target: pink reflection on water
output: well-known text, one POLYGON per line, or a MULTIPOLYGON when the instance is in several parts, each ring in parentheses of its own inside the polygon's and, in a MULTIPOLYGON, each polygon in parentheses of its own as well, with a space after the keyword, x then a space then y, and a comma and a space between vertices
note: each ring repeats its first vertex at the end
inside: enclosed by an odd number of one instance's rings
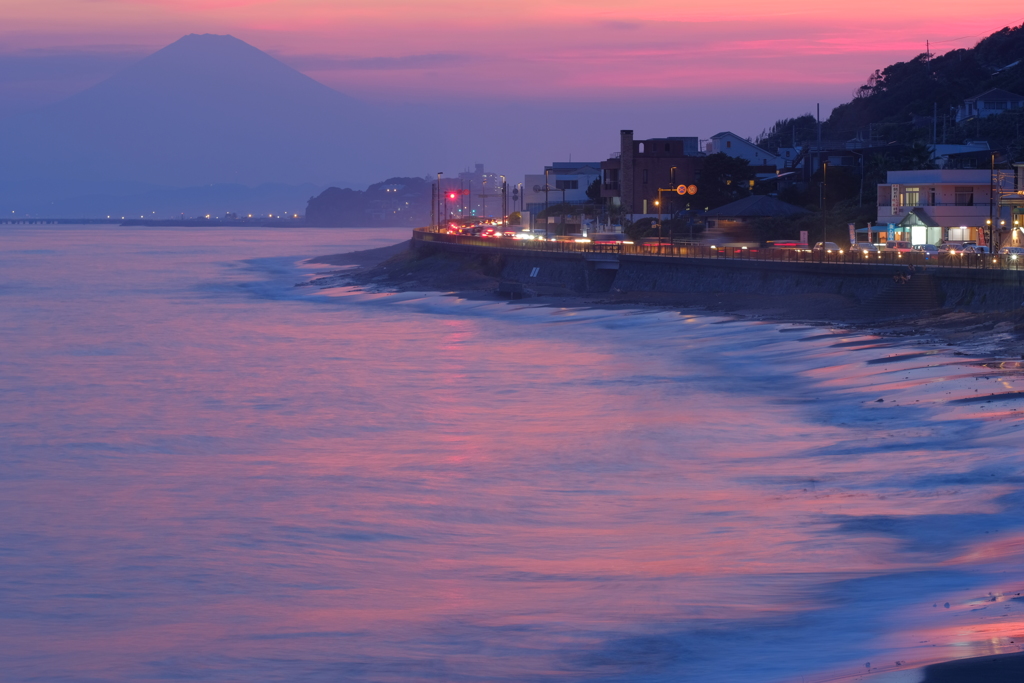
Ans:
POLYGON ((153 675, 242 680, 338 676, 361 680, 579 678, 699 675, 725 681, 843 675, 863 658, 922 662, 1007 648, 1024 616, 992 624, 974 602, 1021 579, 1021 545, 1005 512, 1017 485, 1016 415, 948 401, 976 394, 977 374, 932 359, 868 365, 892 350, 829 347, 837 340, 800 341, 768 325, 726 324, 708 317, 478 304, 437 296, 344 296, 275 299, 194 285, 255 278, 222 272, 236 244, 208 256, 156 254, 138 254, 155 245, 133 234, 115 255, 121 276, 146 288, 119 287, 91 263, 112 247, 77 236, 82 257, 60 256, 68 277, 83 283, 76 299, 25 294, 18 323, 5 327, 3 426, 12 451, 0 483, 5 535, 8 621, 0 650, 22 678, 85 674, 127 681, 153 675), (958 522, 1005 526, 997 537, 957 529, 958 522))

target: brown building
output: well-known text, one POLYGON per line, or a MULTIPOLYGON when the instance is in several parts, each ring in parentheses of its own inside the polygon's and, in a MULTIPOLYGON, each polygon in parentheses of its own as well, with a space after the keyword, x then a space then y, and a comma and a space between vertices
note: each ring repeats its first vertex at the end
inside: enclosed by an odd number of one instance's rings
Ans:
MULTIPOLYGON (((602 162, 602 197, 620 205, 630 214, 653 214, 658 212, 655 202, 659 196, 659 189, 664 190, 674 189, 680 185, 694 185, 704 162, 699 150, 699 142, 697 137, 675 137, 633 140, 633 130, 621 130, 620 135, 620 152, 618 157, 602 162)), ((667 213, 686 199, 672 192, 661 192, 661 200, 666 203, 662 210, 667 213)))

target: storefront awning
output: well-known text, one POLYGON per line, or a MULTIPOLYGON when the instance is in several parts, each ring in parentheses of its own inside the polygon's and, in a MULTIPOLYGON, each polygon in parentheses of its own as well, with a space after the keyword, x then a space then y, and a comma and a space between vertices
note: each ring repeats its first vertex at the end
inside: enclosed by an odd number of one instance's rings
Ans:
POLYGON ((930 217, 925 210, 919 207, 913 209, 902 219, 898 225, 902 227, 908 227, 921 226, 935 228, 941 226, 930 217))

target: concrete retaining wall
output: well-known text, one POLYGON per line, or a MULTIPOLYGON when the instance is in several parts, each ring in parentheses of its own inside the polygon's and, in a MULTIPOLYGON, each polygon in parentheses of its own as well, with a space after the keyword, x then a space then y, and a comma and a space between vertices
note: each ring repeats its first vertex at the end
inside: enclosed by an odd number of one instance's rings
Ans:
POLYGON ((929 271, 939 287, 944 307, 973 311, 1005 311, 1017 309, 1024 304, 1024 271, 1000 270, 945 269, 936 268, 929 271))
POLYGON ((678 293, 698 292, 707 293, 745 293, 752 292, 781 295, 813 292, 846 295, 861 303, 871 300, 893 286, 892 275, 901 269, 894 267, 868 267, 840 264, 793 264, 781 262, 672 258, 664 262, 659 257, 641 256, 621 256, 619 274, 613 284, 613 288, 624 291, 658 291, 678 293))
MULTIPOLYGON (((413 248, 487 257, 504 279, 522 283, 565 287, 577 292, 634 291, 725 293, 756 292, 768 294, 831 293, 850 297, 859 303, 867 303, 893 289, 893 274, 904 270, 899 266, 883 265, 795 263, 746 260, 620 255, 618 270, 603 269, 580 253, 538 251, 420 241, 413 239, 413 248)), ((936 286, 936 300, 945 307, 974 311, 1010 310, 1020 307, 1024 301, 1024 271, 947 268, 926 268, 936 286)))

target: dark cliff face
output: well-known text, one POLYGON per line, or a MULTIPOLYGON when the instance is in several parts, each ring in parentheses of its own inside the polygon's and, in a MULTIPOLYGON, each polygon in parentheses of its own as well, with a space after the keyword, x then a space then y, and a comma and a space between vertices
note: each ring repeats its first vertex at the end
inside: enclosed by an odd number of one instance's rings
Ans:
POLYGON ((426 225, 430 220, 431 187, 429 182, 421 178, 395 177, 373 185, 363 191, 331 187, 309 200, 306 211, 306 225, 324 227, 412 227, 426 225))

